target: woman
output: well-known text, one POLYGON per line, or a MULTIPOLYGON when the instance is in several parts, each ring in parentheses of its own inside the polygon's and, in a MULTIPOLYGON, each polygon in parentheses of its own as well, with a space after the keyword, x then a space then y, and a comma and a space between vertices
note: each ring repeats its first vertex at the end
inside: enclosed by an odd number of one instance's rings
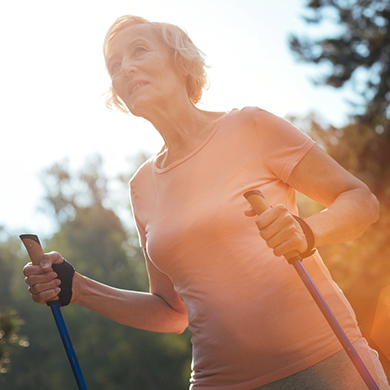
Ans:
MULTIPOLYGON (((132 207, 149 274, 150 293, 120 290, 106 286, 75 272, 70 302, 88 308, 122 324, 151 331, 181 333, 188 327, 192 331, 193 361, 191 388, 204 390, 295 389, 366 389, 365 385, 295 272, 282 256, 294 250, 307 255, 305 266, 382 389, 389 389, 377 356, 362 338, 352 309, 313 248, 354 239, 378 218, 378 201, 364 184, 344 170, 306 136, 287 122, 261 109, 249 107, 224 113, 203 111, 196 107, 206 82, 203 57, 183 31, 176 26, 149 22, 139 17, 125 16, 117 20, 107 33, 104 45, 105 61, 113 83, 108 103, 151 122, 164 139, 164 148, 140 167, 130 182, 132 207), (295 189, 328 207, 322 212, 311 216, 303 222, 296 218, 295 189), (260 189, 273 207, 256 218, 242 195, 251 189, 260 189)), ((51 270, 64 261, 57 252, 43 256, 40 266, 26 265, 24 272, 33 300, 41 304, 61 294, 59 277, 51 270)))

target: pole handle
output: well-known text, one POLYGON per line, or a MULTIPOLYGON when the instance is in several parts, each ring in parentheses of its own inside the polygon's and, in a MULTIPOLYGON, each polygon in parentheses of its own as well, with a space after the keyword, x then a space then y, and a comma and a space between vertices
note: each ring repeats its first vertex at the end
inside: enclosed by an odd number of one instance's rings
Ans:
MULTIPOLYGON (((262 191, 256 190, 251 190, 244 193, 244 196, 257 214, 258 215, 262 214, 265 211, 271 207, 261 192, 262 191)), ((289 260, 296 257, 297 259, 300 258, 300 254, 296 251, 291 251, 284 255, 284 257, 288 260, 289 260)))
MULTIPOLYGON (((298 251, 288 253, 284 256, 287 260, 297 256, 292 262, 293 265, 310 293, 329 324, 342 345, 364 381, 369 390, 379 390, 379 389, 357 352, 328 306, 324 299, 312 280, 302 264, 298 251)), ((262 194, 259 190, 252 190, 244 193, 244 196, 258 215, 267 210, 270 206, 262 194)))
MULTIPOLYGON (((40 265, 40 261, 44 254, 40 241, 37 235, 33 234, 23 234, 19 236, 23 243, 28 253, 30 258, 33 265, 40 265)), ((48 305, 51 306, 51 304, 58 304, 59 300, 59 298, 47 302, 48 305)))
POLYGON ((44 254, 41 244, 37 235, 33 234, 23 234, 19 236, 23 243, 28 253, 30 258, 33 265, 39 265, 40 261, 44 254))

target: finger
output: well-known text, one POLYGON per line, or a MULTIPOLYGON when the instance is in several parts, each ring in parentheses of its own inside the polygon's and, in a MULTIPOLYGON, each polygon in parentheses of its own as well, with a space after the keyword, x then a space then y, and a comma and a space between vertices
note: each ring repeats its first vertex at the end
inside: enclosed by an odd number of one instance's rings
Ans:
POLYGON ((287 208, 283 205, 277 205, 274 207, 269 209, 264 212, 257 218, 256 223, 260 231, 261 230, 269 226, 273 226, 276 229, 281 229, 290 225, 298 226, 298 224, 292 215, 287 208))
POLYGON ((283 219, 273 219, 268 225, 264 226, 265 225, 264 221, 260 220, 259 223, 256 221, 257 226, 258 226, 261 237, 268 242, 270 240, 273 238, 278 241, 275 245, 282 241, 286 240, 292 232, 289 227, 283 219), (264 227, 259 228, 259 225, 264 227))
POLYGON ((42 269, 46 272, 51 271, 52 269, 52 264, 58 264, 62 262, 63 260, 62 256, 57 252, 53 251, 44 255, 40 261, 40 265, 42 269))
POLYGON ((257 214, 253 208, 248 209, 250 210, 245 210, 244 213, 246 216, 251 217, 256 216, 257 214))
POLYGON ((294 240, 291 240, 289 236, 287 236, 282 232, 278 232, 278 233, 266 241, 267 246, 272 249, 276 257, 277 256, 282 256, 287 253, 295 249, 295 245, 293 241, 294 240))
POLYGON ((273 210, 274 209, 268 209, 256 218, 256 224, 260 232, 261 232, 268 227, 271 227, 280 217, 279 213, 278 212, 273 210))
POLYGON ((42 269, 42 267, 38 265, 33 265, 32 263, 28 263, 23 269, 23 274, 27 277, 31 275, 38 274, 43 274, 47 272, 46 270, 42 269))
POLYGON ((26 276, 25 281, 29 286, 32 286, 39 283, 46 283, 50 282, 58 276, 55 272, 46 272, 42 274, 32 274, 28 276, 26 276))
POLYGON ((52 281, 44 283, 39 283, 32 285, 28 288, 29 292, 33 295, 39 294, 43 292, 53 290, 58 287, 61 283, 62 282, 58 279, 53 279, 52 281))
POLYGON ((51 290, 47 290, 38 294, 32 294, 32 298, 34 302, 42 304, 46 304, 46 302, 53 300, 55 300, 57 296, 61 290, 59 287, 55 287, 57 288, 51 290))
POLYGON ((302 230, 298 226, 298 228, 293 224, 289 224, 278 231, 273 235, 267 236, 270 230, 271 229, 266 229, 261 232, 262 237, 266 237, 265 239, 268 246, 273 249, 276 256, 281 256, 289 253, 293 251, 296 251, 300 253, 304 252, 307 246, 306 242, 306 238, 302 230))

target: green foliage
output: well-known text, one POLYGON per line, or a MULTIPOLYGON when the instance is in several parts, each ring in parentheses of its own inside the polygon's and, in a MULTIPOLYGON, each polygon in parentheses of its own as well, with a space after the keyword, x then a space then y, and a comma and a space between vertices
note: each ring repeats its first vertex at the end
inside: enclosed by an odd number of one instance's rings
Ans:
POLYGON ((321 26, 327 22, 337 28, 337 33, 324 37, 322 34, 319 38, 290 36, 290 47, 299 60, 318 65, 325 69, 323 78, 317 81, 337 88, 341 87, 347 82, 353 82, 357 89, 356 98, 359 99, 363 98, 360 121, 371 122, 375 119, 381 118, 380 123, 385 133, 390 137, 389 115, 390 93, 390 68, 389 64, 390 42, 390 4, 388 0, 309 0, 306 5, 307 13, 305 19, 309 24, 321 26))
MULTIPOLYGON (((340 128, 335 128, 324 124, 313 115, 303 119, 290 118, 295 124, 307 133, 337 161, 344 167, 367 184, 379 199, 381 206, 381 217, 379 221, 368 229, 362 236, 352 242, 344 243, 321 248, 319 250, 333 277, 346 295, 355 311, 364 336, 373 344, 370 334, 379 295, 381 289, 390 284, 390 244, 388 239, 390 227, 390 141, 375 133, 367 123, 352 123, 340 128)), ((299 194, 298 201, 299 208, 305 217, 322 208, 309 199, 299 194)), ((384 355, 380 357, 386 369, 386 373, 390 376, 390 364, 384 355)), ((379 351, 381 346, 376 346, 379 351)), ((375 122, 372 127, 376 126, 375 122)))
MULTIPOLYGON (((72 174, 66 162, 55 164, 44 173, 47 208, 58 221, 59 229, 53 236, 45 240, 45 251, 56 250, 75 266, 76 270, 89 277, 118 288, 143 291, 148 290, 148 280, 143 257, 134 228, 126 230, 114 210, 105 207, 110 181, 103 173, 101 159, 96 157, 77 174, 72 174)), ((84 375, 89 388, 117 390, 132 388, 149 390, 160 389, 180 390, 188 388, 191 353, 188 331, 182 335, 159 334, 126 327, 81 307, 72 305, 61 308, 84 375)), ((12 390, 39 389, 61 390, 75 388, 75 381, 50 310, 46 306, 33 304, 26 290, 21 269, 28 258, 17 238, 6 237, 4 247, 0 247, 0 278, 0 286, 8 304, 16 309, 26 322, 25 333, 31 343, 30 347, 13 356, 12 370, 0 377, 0 387, 12 390)), ((0 295, 0 309, 4 301, 0 295)), ((127 188, 121 188, 127 194, 127 188)))
MULTIPOLYGON (((390 247, 388 236, 390 229, 390 74, 390 0, 311 0, 306 2, 306 20, 311 36, 299 37, 292 35, 290 39, 290 47, 299 60, 315 65, 324 72, 324 78, 315 82, 339 88, 348 83, 354 86, 357 99, 353 105, 354 110, 350 123, 340 128, 336 128, 327 125, 313 115, 303 119, 294 120, 298 127, 304 130, 345 168, 366 183, 376 195, 381 205, 381 218, 358 239, 352 242, 321 248, 320 251, 334 278, 343 290, 353 306, 365 337, 370 340, 370 332, 379 294, 382 288, 390 284, 390 247), (333 25, 333 32, 316 36, 315 27, 325 26, 333 25)), ((310 200, 300 197, 301 209, 315 208, 310 200)), ((390 377, 390 364, 383 355, 382 362, 390 377)))
MULTIPOLYGON (((13 281, 14 261, 15 253, 20 253, 19 242, 8 235, 4 228, 0 227, 0 384, 5 373, 9 372, 13 358, 18 351, 20 347, 27 347, 29 344, 25 336, 19 336, 19 332, 24 322, 18 315, 15 309, 9 309, 15 306, 11 304, 12 300, 12 291, 14 290, 13 281)), ((24 284, 23 279, 20 275, 21 266, 19 269, 19 279, 22 280, 17 284, 20 286, 24 284)))
POLYGON ((19 337, 18 333, 23 322, 17 315, 15 310, 7 309, 0 313, 0 375, 8 372, 9 366, 11 362, 10 357, 11 353, 18 347, 28 347, 29 345, 28 341, 24 337, 22 338, 19 337))

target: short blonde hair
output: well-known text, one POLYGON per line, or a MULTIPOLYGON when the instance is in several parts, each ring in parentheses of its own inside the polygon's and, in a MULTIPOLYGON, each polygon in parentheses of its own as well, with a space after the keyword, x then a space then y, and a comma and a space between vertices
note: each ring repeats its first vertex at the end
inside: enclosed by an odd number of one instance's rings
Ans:
MULTIPOLYGON (((139 16, 126 15, 117 19, 109 29, 105 37, 103 49, 107 70, 107 57, 109 46, 113 39, 123 30, 134 25, 147 24, 152 28, 169 48, 173 49, 173 55, 176 66, 187 74, 187 94, 192 103, 195 104, 200 101, 203 90, 208 87, 205 59, 204 54, 196 47, 188 36, 186 32, 179 27, 168 23, 151 22, 139 16)), ((111 110, 113 105, 125 113, 129 112, 125 104, 116 93, 111 84, 111 86, 105 95, 106 105, 111 110)))

